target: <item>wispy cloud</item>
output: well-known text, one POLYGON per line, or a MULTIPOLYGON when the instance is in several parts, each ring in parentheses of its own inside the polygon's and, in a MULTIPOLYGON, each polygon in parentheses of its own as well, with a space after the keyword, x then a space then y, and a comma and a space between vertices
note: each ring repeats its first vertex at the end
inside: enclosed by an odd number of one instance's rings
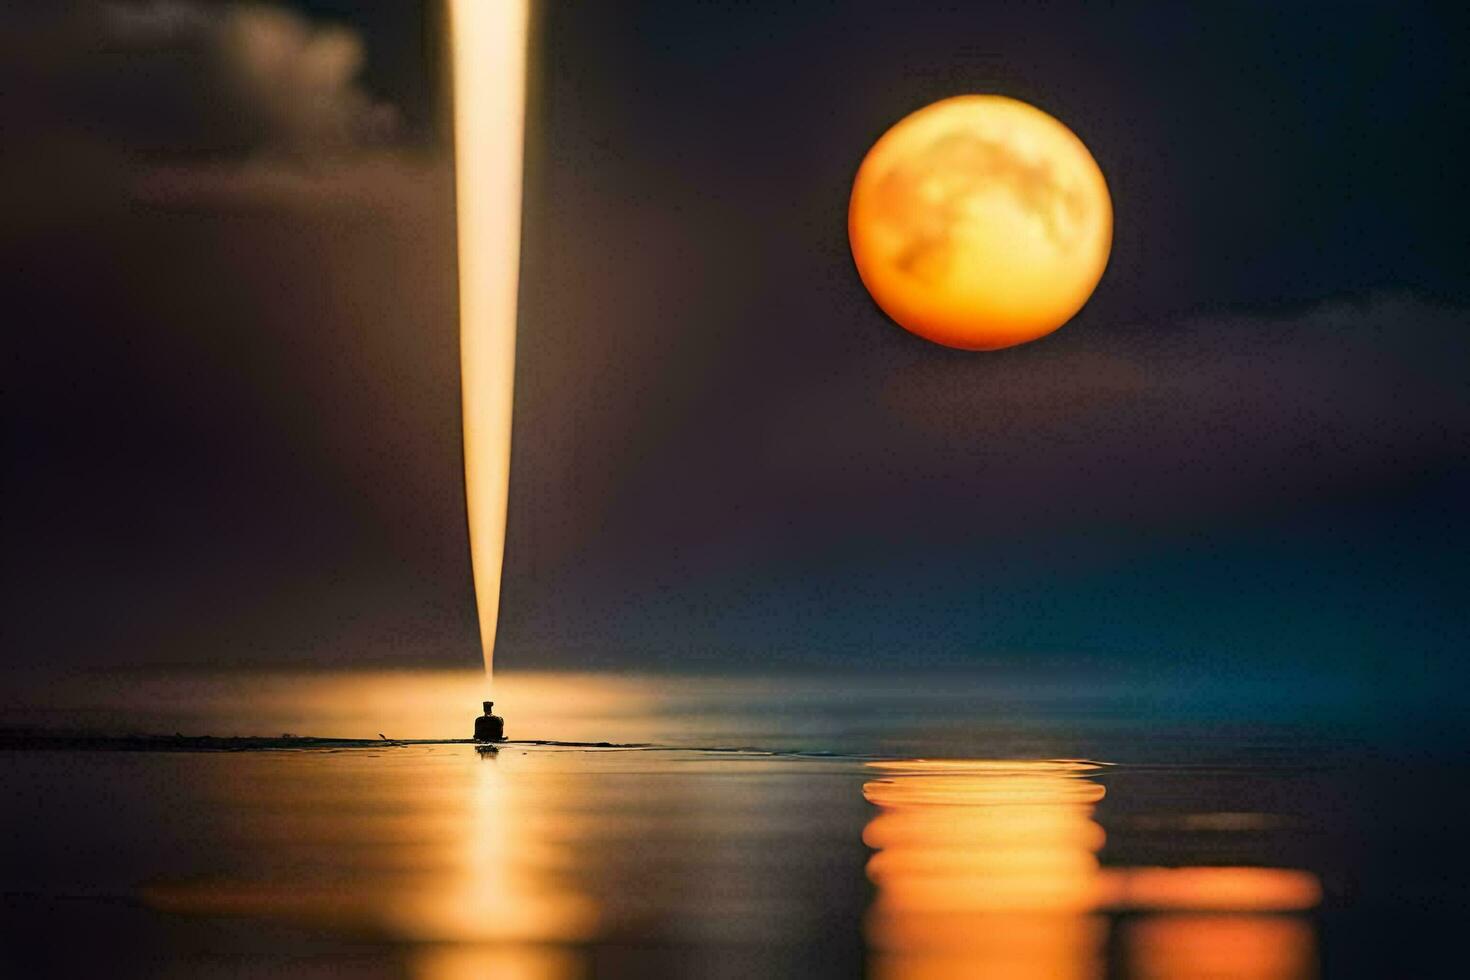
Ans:
POLYGON ((26 93, 36 125, 84 134, 146 156, 266 156, 304 162, 340 156, 385 143, 396 132, 395 108, 374 99, 358 81, 365 55, 361 37, 345 27, 315 21, 281 7, 259 3, 204 3, 197 0, 155 0, 142 3, 67 2, 20 21, 11 35, 31 50, 12 61, 11 72, 28 76, 26 93))
MULTIPOLYGON (((844 390, 797 392, 762 469, 787 475, 782 483, 813 486, 838 474, 849 492, 864 482, 875 494, 925 481, 939 511, 975 509, 1010 521, 1044 513, 1084 518, 1203 513, 1299 502, 1304 493, 1336 488, 1349 493, 1413 476, 1417 469, 1456 457, 1470 428, 1470 408, 1462 366, 1470 352, 1466 310, 1410 295, 1382 295, 1352 300, 1332 300, 1291 312, 1225 312, 1196 315, 1170 328, 1111 332, 1106 338, 1060 337, 1007 357, 920 359, 862 366, 844 390)), ((921 514, 897 522, 929 524, 921 514)))

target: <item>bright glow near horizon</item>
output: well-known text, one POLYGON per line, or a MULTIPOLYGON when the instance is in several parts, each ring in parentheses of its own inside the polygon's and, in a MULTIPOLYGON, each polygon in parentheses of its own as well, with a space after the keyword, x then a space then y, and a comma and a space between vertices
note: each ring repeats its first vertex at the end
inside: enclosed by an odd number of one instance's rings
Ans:
POLYGON ((500 595, 508 492, 520 238, 528 0, 448 0, 454 115, 465 480, 471 551, 483 656, 488 674, 492 667, 500 595))

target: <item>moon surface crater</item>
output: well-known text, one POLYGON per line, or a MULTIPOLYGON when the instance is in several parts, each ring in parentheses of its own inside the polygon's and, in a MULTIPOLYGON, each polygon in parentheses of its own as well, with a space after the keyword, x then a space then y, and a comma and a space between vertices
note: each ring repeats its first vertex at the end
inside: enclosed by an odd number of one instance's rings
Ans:
POLYGON ((1046 335, 1072 317, 1091 294, 1104 270, 1111 244, 1112 206, 1101 172, 1081 141, 1053 117, 1027 104, 999 96, 962 96, 933 104, 901 120, 876 143, 858 171, 849 211, 850 240, 860 275, 880 307, 909 331, 949 346, 978 350, 1010 346, 1046 335))

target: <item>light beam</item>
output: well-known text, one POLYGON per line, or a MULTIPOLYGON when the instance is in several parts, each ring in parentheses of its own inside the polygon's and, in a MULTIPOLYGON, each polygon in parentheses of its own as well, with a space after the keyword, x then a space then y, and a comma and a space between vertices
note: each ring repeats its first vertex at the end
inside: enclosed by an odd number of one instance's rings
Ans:
POLYGON ((492 667, 500 598, 508 493, 521 218, 528 0, 447 0, 453 89, 465 484, 472 563, 483 657, 488 675, 492 667))

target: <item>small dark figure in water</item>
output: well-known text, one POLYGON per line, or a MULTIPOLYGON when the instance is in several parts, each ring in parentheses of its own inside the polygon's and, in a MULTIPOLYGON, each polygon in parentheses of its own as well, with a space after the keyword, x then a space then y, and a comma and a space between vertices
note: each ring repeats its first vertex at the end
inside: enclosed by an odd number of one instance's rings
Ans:
POLYGON ((505 722, 503 718, 492 713, 493 701, 484 701, 483 706, 484 714, 475 720, 474 737, 475 741, 486 742, 496 742, 505 740, 505 722))

